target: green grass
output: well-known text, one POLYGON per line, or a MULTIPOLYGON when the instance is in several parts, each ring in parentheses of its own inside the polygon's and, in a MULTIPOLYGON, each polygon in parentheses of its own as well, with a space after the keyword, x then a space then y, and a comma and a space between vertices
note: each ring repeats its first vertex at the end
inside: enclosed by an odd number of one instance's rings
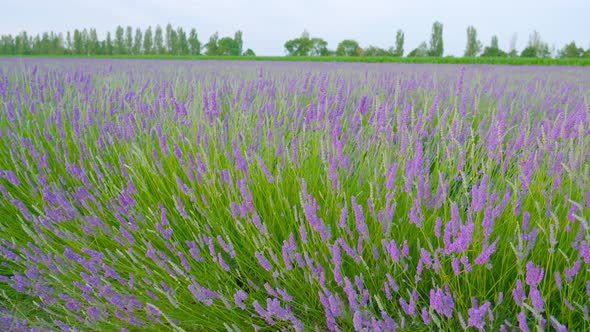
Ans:
POLYGON ((118 59, 139 59, 162 60, 232 60, 255 61, 297 61, 320 62, 340 62, 363 63, 405 63, 412 64, 416 63, 431 64, 483 64, 506 65, 527 65, 550 66, 590 66, 590 58, 570 58, 564 59, 542 58, 498 57, 492 58, 482 57, 468 58, 448 56, 444 57, 383 57, 379 56, 373 57, 320 56, 203 56, 146 55, 125 55, 105 56, 97 55, 89 56, 67 55, 40 55, 38 56, 0 56, 0 58, 20 57, 29 58, 73 58, 118 59))

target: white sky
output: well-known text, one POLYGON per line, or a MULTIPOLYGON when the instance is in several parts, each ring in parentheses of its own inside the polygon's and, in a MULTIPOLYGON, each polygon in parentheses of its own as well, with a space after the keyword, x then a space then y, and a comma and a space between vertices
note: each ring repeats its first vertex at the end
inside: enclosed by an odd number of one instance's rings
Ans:
POLYGON ((363 47, 371 45, 387 48, 394 44, 396 29, 402 29, 405 33, 405 51, 406 55, 422 41, 429 41, 432 23, 437 20, 444 24, 444 55, 462 55, 466 41, 466 27, 471 24, 477 28, 479 38, 484 45, 488 45, 492 35, 497 34, 501 49, 508 50, 512 35, 517 33, 517 50, 525 48, 530 33, 534 30, 540 32, 542 40, 559 49, 572 40, 585 49, 590 48, 590 0, 415 0, 411 1, 391 0, 288 0, 284 1, 256 0, 216 0, 212 1, 190 0, 90 0, 86 1, 64 0, 0 0, 0 34, 14 34, 24 30, 35 34, 44 31, 63 32, 77 28, 96 28, 102 37, 109 31, 114 32, 117 25, 145 28, 159 24, 163 27, 169 22, 175 27, 196 28, 201 41, 206 42, 212 33, 219 30, 220 36, 231 35, 238 29, 243 31, 245 48, 251 48, 259 55, 284 55, 284 41, 299 36, 306 28, 312 37, 320 37, 327 40, 329 49, 335 49, 339 41, 346 39, 356 39, 363 47))

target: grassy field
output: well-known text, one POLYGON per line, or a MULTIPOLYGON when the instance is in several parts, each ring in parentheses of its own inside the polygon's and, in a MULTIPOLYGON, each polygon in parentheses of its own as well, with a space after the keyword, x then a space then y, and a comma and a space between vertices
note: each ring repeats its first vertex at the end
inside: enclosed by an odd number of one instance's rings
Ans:
POLYGON ((0 60, 0 330, 81 331, 329 331, 589 330, 590 276, 590 68, 525 66, 273 62, 4 58, 0 60))
POLYGON ((480 57, 472 58, 440 57, 415 57, 411 58, 403 57, 356 57, 334 56, 316 56, 312 57, 294 56, 182 56, 160 55, 146 55, 134 56, 130 55, 128 56, 92 56, 88 57, 80 56, 26 56, 42 58, 46 57, 55 58, 85 58, 108 59, 112 58, 119 59, 143 59, 166 60, 234 60, 257 61, 296 61, 319 62, 349 62, 372 63, 407 63, 411 64, 415 63, 434 64, 485 64, 508 65, 540 65, 563 66, 590 66, 590 58, 555 59, 545 58, 484 58, 480 57))

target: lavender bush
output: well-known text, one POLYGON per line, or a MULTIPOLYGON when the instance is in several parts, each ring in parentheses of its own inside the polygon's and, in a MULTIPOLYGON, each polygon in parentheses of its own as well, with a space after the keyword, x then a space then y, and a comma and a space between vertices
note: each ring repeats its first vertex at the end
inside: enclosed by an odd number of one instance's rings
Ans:
POLYGON ((406 330, 589 330, 590 272, 590 69, 576 68, 427 65, 84 60, 0 59, 0 327, 4 330, 163 330, 186 331, 209 330, 381 331, 406 330))

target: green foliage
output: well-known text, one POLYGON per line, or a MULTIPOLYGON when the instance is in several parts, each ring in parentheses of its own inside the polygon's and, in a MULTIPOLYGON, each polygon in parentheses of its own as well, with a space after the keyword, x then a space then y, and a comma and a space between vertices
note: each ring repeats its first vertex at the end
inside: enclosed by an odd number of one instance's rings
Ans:
POLYGON ((110 32, 107 32, 106 39, 104 43, 104 50, 103 54, 106 55, 113 55, 114 53, 114 48, 110 32))
POLYGON ((128 54, 133 54, 133 30, 131 26, 127 26, 125 32, 125 46, 128 54))
POLYGON ((395 47, 394 51, 393 52, 393 56, 400 57, 404 56, 404 40, 405 38, 404 33, 401 29, 396 32, 395 47))
POLYGON ((506 57, 509 55, 508 54, 500 49, 497 36, 493 35, 491 41, 490 46, 486 47, 485 48, 481 56, 484 57, 506 57))
POLYGON ((230 37, 224 37, 219 40, 217 49, 218 53, 215 55, 230 56, 237 56, 241 55, 241 53, 238 44, 235 39, 234 39, 230 37))
POLYGON ((354 40, 347 39, 340 42, 337 47, 336 51, 336 55, 339 56, 359 56, 362 54, 362 50, 360 47, 358 42, 354 40))
POLYGON ((429 50, 427 45, 426 42, 421 42, 418 47, 410 52, 408 55, 408 57, 412 58, 413 57, 425 57, 430 55, 429 50))
MULTIPOLYGON (((170 55, 174 56, 193 55, 201 55, 202 44, 198 38, 196 29, 192 28, 188 34, 181 26, 174 30, 171 24, 166 24, 165 32, 158 24, 153 31, 149 26, 144 32, 139 28, 117 26, 114 35, 107 31, 105 40, 99 40, 96 29, 75 29, 72 33, 68 30, 65 40, 62 34, 58 34, 48 31, 30 38, 25 31, 14 37, 10 35, 0 35, 0 55, 83 55, 87 56, 106 55, 116 56, 127 55, 139 56, 144 55, 170 55)), ((237 31, 233 38, 227 38, 221 41, 221 51, 217 51, 219 41, 215 39, 215 45, 211 45, 210 55, 220 55, 237 56, 243 54, 243 36, 241 31, 237 31)))
POLYGON ((208 56, 241 56, 243 44, 241 31, 235 32, 234 38, 227 36, 220 39, 217 31, 210 38, 208 42, 205 46, 207 50, 206 50, 205 54, 208 56))
POLYGON ((314 43, 307 32, 308 31, 304 31, 301 36, 301 37, 289 40, 285 42, 284 47, 286 51, 289 56, 309 56, 311 53, 314 46, 314 43))
POLYGON ((583 56, 584 52, 583 48, 579 47, 578 48, 576 44, 573 40, 572 42, 566 45, 559 53, 559 57, 562 58, 579 58, 583 56))
POLYGON ((229 54, 232 55, 241 55, 243 52, 243 44, 242 31, 238 30, 234 35, 234 39, 233 39, 235 43, 235 51, 234 49, 235 54, 229 54))
POLYGON ((312 48, 310 54, 312 56, 325 56, 329 55, 329 51, 327 47, 328 42, 320 38, 312 38, 311 40, 312 44, 312 48))
POLYGON ((533 31, 533 32, 529 37, 529 41, 526 48, 521 52, 521 57, 533 57, 546 58, 550 57, 551 52, 549 50, 548 44, 542 41, 540 35, 537 31, 533 31))
MULTIPOLYGON (((486 64, 509 65, 570 66, 590 66, 590 58, 576 58, 572 59, 548 58, 526 58, 518 57, 512 58, 486 57, 468 58, 448 56, 444 57, 401 57, 384 56, 386 57, 357 57, 337 56, 333 54, 326 56, 257 56, 253 55, 249 56, 195 56, 183 55, 179 56, 163 54, 163 55, 115 55, 110 56, 102 55, 92 55, 93 58, 147 59, 162 60, 170 60, 174 59, 183 60, 240 60, 263 61, 295 61, 318 62, 336 62, 369 63, 415 63, 438 64, 486 64)), ((42 55, 43 57, 66 58, 78 58, 78 55, 42 55)), ((25 57, 34 57, 37 55, 29 55, 25 57)))
POLYGON ((186 33, 182 27, 178 27, 176 35, 177 35, 177 40, 176 51, 178 55, 189 54, 189 45, 187 39, 186 33))
POLYGON ((192 55, 201 55, 201 42, 199 41, 197 33, 195 28, 192 28, 189 34, 188 42, 189 46, 189 54, 192 55))
POLYGON ((467 29, 467 43, 466 48, 464 54, 465 57, 475 57, 481 52, 482 46, 481 42, 477 39, 477 32, 475 28, 476 27, 470 26, 467 29))
POLYGON ((142 32, 140 28, 136 28, 135 33, 134 41, 133 46, 133 54, 141 54, 142 50, 142 32))
POLYGON ((84 48, 84 42, 82 34, 78 29, 75 29, 74 32, 74 44, 73 42, 74 50, 74 54, 81 55, 83 54, 84 48))
POLYGON ((145 32, 144 34, 143 43, 143 50, 144 54, 152 54, 153 50, 153 43, 152 28, 148 27, 145 32))
POLYGON ((115 53, 118 54, 127 54, 124 41, 124 31, 122 26, 118 26, 116 29, 115 36, 115 53))
POLYGON ((71 54, 72 45, 73 45, 70 31, 68 31, 66 35, 66 39, 65 44, 66 54, 71 54))
POLYGON ((176 50, 177 48, 177 40, 176 31, 173 29, 171 24, 167 24, 166 29, 165 35, 166 51, 169 54, 177 54, 176 50))
POLYGON ((433 23, 429 50, 428 55, 431 56, 435 56, 439 57, 443 56, 444 51, 443 40, 443 26, 441 22, 437 21, 433 23))
POLYGON ((215 56, 219 55, 218 46, 219 36, 218 32, 215 32, 214 34, 210 36, 209 40, 205 46, 206 48, 206 52, 205 54, 209 56, 215 56))
POLYGON ((522 51, 520 56, 526 58, 536 58, 537 56, 537 52, 536 48, 529 46, 522 51))
MULTIPOLYGON (((224 37, 222 42, 218 37, 213 43, 202 44, 197 35, 196 29, 192 28, 188 35, 183 28, 174 29, 171 24, 167 24, 164 31, 158 24, 153 31, 149 26, 144 33, 137 27, 134 35, 132 27, 117 26, 114 33, 107 32, 105 40, 99 40, 96 29, 87 29, 68 31, 64 35, 60 33, 45 32, 32 37, 24 31, 16 35, 0 35, 0 55, 84 55, 88 56, 105 55, 152 55, 193 56, 203 54, 202 48, 206 48, 205 54, 209 56, 237 56, 241 55, 255 56, 244 50, 242 31, 237 31, 232 38, 224 37)), ((340 43, 335 51, 328 49, 327 41, 317 37, 311 38, 306 31, 299 37, 288 41, 284 44, 287 56, 314 57, 354 56, 381 57, 402 57, 404 53, 404 31, 397 30, 394 46, 387 49, 372 45, 362 49, 355 40, 345 40, 340 43)), ((541 40, 539 33, 535 31, 530 35, 527 47, 519 54, 515 47, 517 35, 513 35, 508 54, 499 48, 497 37, 493 36, 490 45, 481 50, 482 46, 477 37, 477 30, 470 25, 467 29, 467 43, 463 57, 474 57, 480 53, 482 58, 516 57, 531 58, 550 58, 552 53, 547 44, 541 40)), ((409 58, 429 57, 441 57, 444 49, 442 40, 443 26, 441 22, 435 22, 432 27, 430 45, 422 43, 408 54, 409 58)), ((557 52, 556 56, 562 58, 590 58, 590 48, 585 51, 572 41, 557 52)))
POLYGON ((162 28, 158 25, 155 30, 154 37, 154 48, 155 54, 165 54, 165 50, 163 38, 163 33, 162 28))
POLYGON ((380 48, 376 46, 370 46, 362 50, 362 55, 365 56, 373 57, 380 56, 382 57, 387 56, 393 56, 393 50, 386 50, 382 48, 380 48))

